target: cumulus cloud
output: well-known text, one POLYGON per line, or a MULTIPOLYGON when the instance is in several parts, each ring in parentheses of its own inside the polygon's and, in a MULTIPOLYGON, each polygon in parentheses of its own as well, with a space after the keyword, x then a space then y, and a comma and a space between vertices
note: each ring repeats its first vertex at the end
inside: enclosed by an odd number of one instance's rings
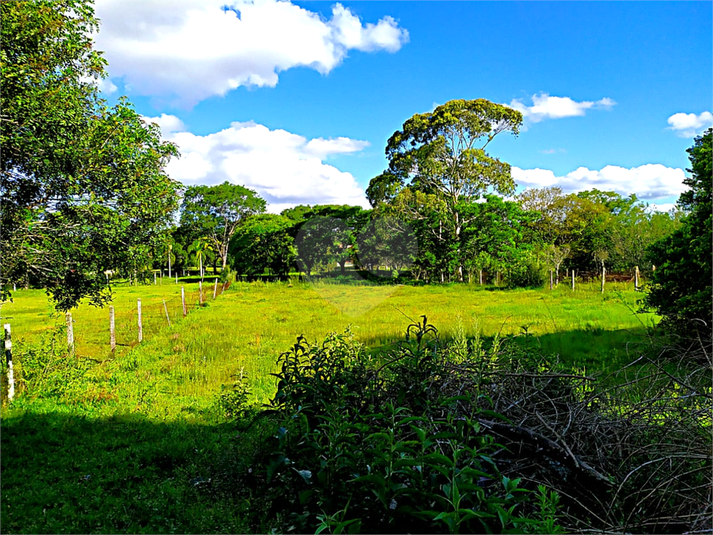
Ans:
POLYGON ((147 117, 143 119, 160 125, 165 138, 177 144, 182 154, 181 158, 172 160, 167 167, 168 175, 188 185, 202 184, 213 185, 227 181, 255 189, 269 204, 268 210, 275 213, 298 204, 350 204, 368 207, 363 190, 352 175, 324 162, 327 155, 354 153, 368 146, 368 142, 342 137, 331 139, 316 138, 309 140, 302 136, 279 129, 273 130, 253 122, 233 122, 230 127, 215 133, 201 136, 188 132, 177 117, 164 114, 157 118, 147 117))
POLYGON ((676 113, 668 118, 669 129, 674 130, 679 137, 692 138, 703 133, 707 128, 713 127, 713 113, 706 111, 698 115, 694 113, 676 113))
POLYGON ((578 102, 568 97, 563 97, 551 96, 546 93, 540 93, 532 96, 532 106, 525 105, 521 99, 513 99, 508 106, 519 111, 523 114, 524 119, 532 123, 536 123, 546 119, 554 119, 577 116, 583 116, 588 109, 609 109, 617 103, 609 98, 603 98, 597 101, 584 101, 578 102))
POLYGON ((686 189, 683 183, 685 176, 683 169, 666 167, 660 164, 647 164, 638 167, 628 168, 610 165, 598 170, 591 170, 585 167, 581 167, 563 176, 558 176, 551 170, 537 168, 533 169, 521 169, 517 167, 512 167, 512 176, 517 184, 525 188, 539 188, 557 186, 567 193, 574 193, 594 188, 605 191, 614 191, 623 195, 634 193, 641 199, 647 200, 674 196, 678 196, 686 189))
POLYGON ((240 86, 273 87, 277 84, 279 72, 296 67, 312 68, 323 74, 328 73, 342 62, 349 50, 397 52, 408 39, 408 33, 392 17, 386 16, 376 23, 362 23, 359 17, 340 4, 333 5, 331 18, 326 20, 318 14, 284 0, 236 0, 226 7, 226 0, 180 0, 148 2, 144 0, 97 0, 96 11, 102 22, 101 30, 95 37, 98 49, 104 50, 112 77, 121 77, 137 94, 174 98, 184 105, 190 106, 210 96, 221 95, 240 86))

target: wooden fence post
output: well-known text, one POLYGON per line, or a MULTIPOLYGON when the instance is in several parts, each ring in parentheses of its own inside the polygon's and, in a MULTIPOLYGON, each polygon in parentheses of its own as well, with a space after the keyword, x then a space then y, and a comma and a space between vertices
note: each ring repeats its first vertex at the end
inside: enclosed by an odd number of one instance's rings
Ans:
POLYGON ((110 315, 110 343, 111 351, 114 352, 116 347, 115 328, 115 316, 114 307, 110 305, 109 309, 110 315))
POLYGON ((5 354, 8 370, 7 376, 8 380, 8 402, 13 400, 15 392, 15 388, 14 373, 12 357, 11 328, 11 324, 5 324, 4 327, 5 345, 4 343, 5 350, 5 354))
POLYGON ((214 287, 213 298, 215 301, 217 294, 218 278, 216 278, 215 281, 214 287))
POLYGON ((551 268, 549 271, 549 289, 552 290, 553 288, 553 271, 551 268))
POLYGON ((606 269, 603 265, 602 269, 601 284, 601 291, 602 295, 604 293, 604 289, 606 276, 606 269))
POLYGON ((167 320, 169 328, 171 325, 170 320, 167 308, 166 302, 167 301, 163 300, 163 304, 167 320))
POLYGON ((74 343, 73 326, 73 322, 71 313, 67 312, 66 314, 67 334, 67 342, 69 351, 72 353, 74 352, 74 343))
POLYGON ((187 313, 186 307, 185 296, 185 291, 183 286, 182 285, 181 290, 182 308, 183 312, 183 316, 186 317, 187 313))
POLYGON ((571 288, 573 292, 575 289, 575 271, 573 268, 571 271, 571 288))
POLYGON ((138 342, 141 343, 143 339, 142 318, 142 311, 141 300, 139 297, 137 301, 138 319, 138 342))
POLYGON ((637 266, 635 266, 635 291, 639 291, 639 267, 637 266))
POLYGON ((199 283, 199 305, 202 305, 203 301, 202 286, 202 280, 200 280, 199 283))
POLYGON ((175 276, 175 284, 179 283, 178 282, 178 274, 176 271, 175 276))

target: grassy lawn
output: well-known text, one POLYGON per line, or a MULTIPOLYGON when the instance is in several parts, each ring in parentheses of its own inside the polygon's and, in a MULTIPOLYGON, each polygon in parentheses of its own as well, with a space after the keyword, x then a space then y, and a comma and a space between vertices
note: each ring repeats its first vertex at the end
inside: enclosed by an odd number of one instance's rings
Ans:
MULTIPOLYGON (((98 375, 115 374, 118 368, 134 367, 144 383, 150 378, 171 396, 187 396, 194 400, 211 397, 242 368, 250 376, 256 400, 266 401, 274 390, 271 376, 277 355, 289 348, 299 334, 316 341, 331 331, 341 332, 350 325, 359 340, 373 349, 401 340, 406 326, 424 314, 447 338, 460 324, 469 336, 478 332, 485 336, 531 333, 546 353, 558 354, 564 363, 593 371, 610 369, 627 361, 626 344, 637 341, 656 320, 652 314, 636 314, 638 294, 626 285, 610 285, 602 296, 597 285, 582 285, 573 293, 569 288, 505 291, 475 286, 354 286, 330 284, 237 283, 213 301, 213 284, 204 285, 206 307, 198 308, 198 284, 185 285, 190 314, 183 319, 179 285, 118 286, 114 301, 118 350, 113 357, 109 347, 109 310, 83 305, 72 312, 77 355, 104 363, 91 372, 98 375), (138 349, 136 301, 142 299, 144 342, 138 349), (167 324, 163 301, 173 323, 167 324)), ((14 303, 3 305, 2 314, 12 325, 14 339, 19 345, 64 322, 64 317, 53 313, 42 290, 17 291, 14 303)))
MULTIPOLYGON (((186 318, 181 317, 180 285, 117 286, 115 303, 118 348, 113 356, 109 350, 108 310, 83 305, 73 312, 77 357, 86 367, 56 394, 39 396, 28 390, 2 411, 2 522, 5 532, 57 533, 62 532, 239 532, 249 528, 242 523, 241 512, 256 504, 233 502, 231 497, 206 494, 204 466, 220 464, 250 445, 250 434, 237 439, 234 426, 221 414, 218 403, 221 385, 230 385, 234 374, 247 371, 254 402, 266 402, 274 392, 275 359, 301 334, 313 341, 322 339, 327 332, 351 328, 359 340, 376 350, 402 339, 407 324, 425 314, 446 338, 460 326, 470 335, 533 334, 528 343, 539 344, 546 353, 557 354, 567 366, 605 371, 635 358, 626 351, 645 339, 647 327, 657 321, 653 315, 634 314, 640 295, 625 285, 610 285, 603 296, 596 285, 582 285, 573 293, 568 288, 506 291, 475 286, 349 286, 329 284, 237 283, 213 301, 211 284, 206 286, 207 306, 198 307, 197 284, 185 285, 191 310, 186 318), (136 342, 136 299, 143 299, 144 343, 136 342), (163 306, 164 299, 172 322, 168 327, 163 306)), ((35 342, 55 325, 63 325, 64 317, 53 314, 42 290, 19 290, 13 303, 2 306, 3 322, 11 322, 19 369, 24 344, 35 342)))

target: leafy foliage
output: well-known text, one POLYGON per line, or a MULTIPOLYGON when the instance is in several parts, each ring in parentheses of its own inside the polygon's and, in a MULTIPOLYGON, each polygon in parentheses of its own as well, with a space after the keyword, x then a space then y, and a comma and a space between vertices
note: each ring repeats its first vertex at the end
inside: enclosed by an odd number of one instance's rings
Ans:
POLYGON ((283 216, 272 214, 265 214, 251 217, 241 226, 237 230, 230 243, 229 255, 232 267, 240 274, 256 275, 262 274, 265 270, 285 278, 294 264, 295 256, 294 240, 289 233, 292 226, 291 222, 283 216))
POLYGON ((386 155, 389 161, 389 170, 372 180, 366 193, 373 207, 389 203, 400 216, 413 220, 438 219, 437 251, 420 245, 442 259, 435 263, 442 264, 444 259, 450 274, 454 269, 459 280, 463 280, 463 267, 464 255, 459 247, 461 231, 468 222, 460 207, 476 200, 493 190, 502 194, 512 193, 515 187, 508 164, 488 154, 484 149, 500 133, 509 131, 517 135, 523 117, 518 111, 481 99, 468 101, 454 100, 437 107, 432 113, 416 114, 405 122, 401 130, 394 133, 388 141, 386 155))
POLYGON ((170 158, 178 154, 175 145, 161 141, 159 127, 146 124, 124 98, 115 107, 108 107, 98 94, 95 80, 104 76, 104 60, 92 47, 90 33, 99 27, 88 0, 2 2, 2 80, 0 142, 3 146, 0 180, 2 235, 1 282, 29 280, 46 288, 62 311, 74 306, 86 295, 97 305, 109 299, 109 289, 103 271, 121 268, 129 271, 146 262, 153 247, 158 244, 176 206, 177 184, 162 171, 170 158))
POLYGON ((395 350, 376 360, 347 331, 344 335, 329 335, 322 344, 312 345, 300 336, 291 350, 279 356, 278 389, 272 404, 280 422, 276 434, 268 439, 262 452, 258 477, 265 487, 256 491, 275 500, 282 521, 281 530, 303 532, 314 530, 338 533, 377 532, 556 532, 556 495, 540 490, 537 498, 517 480, 502 476, 493 455, 502 447, 482 427, 478 417, 498 415, 474 407, 464 413, 457 409, 459 402, 467 403, 469 396, 447 396, 438 388, 445 352, 436 330, 424 320, 408 327, 406 340, 395 350))
POLYGON ((242 223, 251 215, 260 214, 266 210, 266 202, 254 191, 239 185, 225 183, 213 186, 198 185, 186 188, 181 208, 181 225, 191 228, 193 234, 209 240, 222 262, 222 268, 227 267, 230 241, 238 227, 242 223))
POLYGON ((709 129, 704 135, 698 137, 688 151, 691 164, 690 175, 684 182, 690 189, 680 195, 679 205, 689 213, 679 229, 651 246, 648 258, 658 266, 645 301, 647 305, 655 309, 673 326, 696 329, 709 335, 713 324, 713 292, 712 281, 713 275, 711 266, 713 233, 712 227, 713 213, 711 184, 713 172, 713 151, 712 147, 713 129, 709 129), (705 324, 696 324, 691 320, 702 320, 705 324))

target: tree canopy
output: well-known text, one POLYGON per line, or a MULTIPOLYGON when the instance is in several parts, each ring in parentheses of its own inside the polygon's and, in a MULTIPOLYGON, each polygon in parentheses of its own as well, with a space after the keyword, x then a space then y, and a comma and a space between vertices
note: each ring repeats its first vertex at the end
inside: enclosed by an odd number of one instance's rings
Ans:
POLYGON ((0 59, 2 74, 0 141, 2 145, 0 176, 0 219, 3 230, 0 236, 0 281, 6 298, 9 281, 29 280, 48 289, 58 309, 67 311, 88 295, 93 304, 101 304, 111 297, 103 271, 120 269, 131 271, 146 263, 150 253, 165 232, 177 203, 178 184, 163 172, 167 161, 179 153, 173 144, 162 142, 158 126, 146 124, 125 99, 110 108, 99 95, 96 82, 105 75, 105 60, 93 48, 90 33, 99 27, 89 0, 2 2, 2 49, 0 59))
POLYGON ((192 229, 196 235, 210 239, 222 263, 222 269, 227 267, 230 241, 240 224, 245 221, 248 216, 265 212, 266 202, 255 191, 240 185, 225 182, 219 185, 211 186, 200 185, 186 188, 181 209, 181 224, 192 229))
POLYGON ((713 232, 712 228, 713 214, 712 196, 713 158, 712 140, 713 129, 709 129, 705 134, 696 138, 692 147, 687 150, 691 164, 690 176, 683 182, 690 188, 680 195, 679 204, 688 214, 680 228, 654 244, 649 251, 649 258, 657 267, 645 303, 664 317, 667 323, 677 328, 696 329, 710 334, 713 325, 712 248, 713 232), (694 320, 702 320, 706 324, 700 324, 694 320))
MULTIPOLYGON (((415 219, 431 219, 435 214, 439 221, 438 240, 453 244, 459 244, 461 231, 468 222, 459 207, 479 199, 488 192, 511 194, 515 187, 508 164, 488 154, 485 149, 498 134, 508 131, 517 136, 522 120, 522 113, 507 107, 482 99, 472 100, 453 100, 435 108, 433 112, 414 115, 404 123, 402 129, 394 133, 388 141, 386 151, 389 164, 387 171, 373 179, 367 189, 367 196, 374 207, 387 202, 402 215, 415 219)), ((457 247, 448 253, 455 258, 448 264, 456 270, 458 279, 463 280, 463 252, 457 247)))

